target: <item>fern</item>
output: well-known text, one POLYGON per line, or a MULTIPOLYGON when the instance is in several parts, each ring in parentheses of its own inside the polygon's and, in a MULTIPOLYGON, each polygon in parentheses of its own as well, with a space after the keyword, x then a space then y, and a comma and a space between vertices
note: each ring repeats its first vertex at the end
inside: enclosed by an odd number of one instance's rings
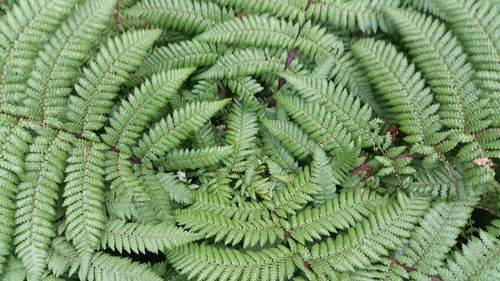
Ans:
POLYGON ((112 104, 112 100, 116 95, 120 84, 125 81, 130 72, 132 72, 146 55, 146 52, 159 35, 158 29, 151 31, 139 31, 127 33, 118 38, 109 40, 101 49, 95 60, 84 71, 84 75, 79 81, 75 88, 78 94, 70 99, 68 116, 72 129, 80 133, 85 136, 90 134, 91 131, 98 130, 102 128, 106 119, 105 115, 109 114, 112 104))
POLYGON ((187 32, 200 32, 213 25, 221 21, 229 16, 229 11, 223 10, 217 5, 196 0, 192 1, 166 0, 149 0, 142 1, 131 7, 125 13, 131 17, 140 17, 157 24, 162 27, 172 29, 178 29, 187 32))
POLYGON ((283 21, 270 17, 246 17, 232 21, 226 21, 209 29, 205 32, 197 36, 196 39, 215 43, 246 45, 261 47, 275 47, 282 48, 286 50, 296 47, 299 51, 312 58, 316 57, 320 58, 337 51, 342 51, 343 46, 341 41, 336 38, 317 26, 312 26, 310 22, 304 25, 297 24, 293 25, 289 22, 283 21))
POLYGON ((499 242, 497 238, 491 236, 484 232, 480 232, 480 239, 475 238, 466 245, 464 245, 462 253, 458 252, 453 253, 454 258, 447 261, 447 266, 441 270, 440 275, 445 280, 475 280, 495 280, 499 273, 499 267, 498 254, 499 248, 498 244, 499 242))
POLYGON ((80 280, 103 281, 126 280, 266 280, 398 280, 496 280, 500 279, 497 161, 500 156, 498 34, 500 5, 491 0, 253 0, 0 0, 0 280, 39 281, 80 280))
POLYGON ((124 249, 126 252, 143 253, 147 251, 155 253, 181 245, 195 240, 196 236, 188 233, 186 233, 167 224, 147 224, 127 223, 121 220, 117 220, 113 221, 110 221, 106 227, 106 234, 102 242, 103 247, 115 250, 121 253, 124 249))
POLYGON ((174 112, 165 119, 163 119, 156 124, 148 133, 144 135, 138 146, 134 150, 136 156, 142 158, 147 158, 151 160, 156 160, 158 156, 174 148, 179 144, 187 137, 187 133, 194 131, 203 125, 210 117, 227 104, 227 101, 216 102, 192 103, 181 109, 174 112), (163 139, 163 137, 168 131, 168 137, 163 139))
POLYGON ((76 1, 53 0, 46 3, 41 0, 34 1, 24 0, 13 7, 12 11, 3 17, 1 24, 1 34, 2 38, 0 48, 0 79, 2 82, 0 90, 1 106, 2 110, 6 110, 12 113, 18 111, 18 103, 22 101, 27 87, 26 83, 30 73, 34 65, 37 54, 39 50, 38 46, 44 45, 48 39, 46 35, 54 32, 57 28, 61 20, 70 13, 76 1))
POLYGON ((72 240, 75 247, 80 254, 91 253, 98 248, 100 238, 103 232, 105 224, 104 202, 103 197, 104 190, 103 179, 105 158, 104 160, 103 146, 86 144, 82 142, 78 142, 74 147, 70 157, 66 160, 69 164, 66 169, 67 175, 65 179, 64 197, 63 206, 66 207, 66 214, 68 221, 66 228, 66 236, 68 240, 72 240))
POLYGON ((84 63, 87 56, 86 51, 93 47, 99 38, 101 33, 105 28, 111 14, 111 9, 115 1, 89 1, 78 7, 72 15, 55 33, 49 40, 35 62, 27 83, 25 106, 26 115, 36 119, 41 119, 51 123, 57 123, 66 113, 66 99, 70 92, 73 84, 78 75, 78 68, 84 63), (88 21, 90 16, 94 16, 96 20, 88 21))
MULTIPOLYGON (((497 31, 500 23, 498 19, 499 7, 489 0, 483 1, 455 0, 448 2, 439 0, 434 4, 445 13, 447 22, 449 22, 451 30, 455 33, 465 50, 469 55, 470 61, 476 71, 473 75, 474 82, 483 90, 483 95, 489 98, 492 102, 489 107, 493 111, 495 116, 498 116, 498 105, 497 103, 500 91, 498 84, 500 77, 500 64, 498 60, 500 38, 497 31)), ((497 121, 494 121, 496 126, 500 125, 497 121)), ((494 119, 498 120, 498 117, 494 119)))
POLYGON ((407 238, 421 215, 428 208, 428 201, 424 198, 407 198, 400 196, 396 202, 384 208, 378 209, 366 219, 360 222, 347 232, 348 233, 312 246, 310 264, 315 273, 322 275, 328 275, 328 270, 339 271, 351 271, 357 268, 362 268, 367 265, 372 261, 380 260, 382 255, 388 255, 388 249, 394 249, 401 244, 401 238, 407 238))
POLYGON ((26 160, 26 177, 19 185, 19 190, 16 200, 15 220, 16 224, 14 241, 16 252, 20 257, 23 264, 27 271, 29 279, 35 280, 41 277, 49 251, 48 246, 53 233, 52 224, 56 218, 56 201, 58 197, 58 185, 63 182, 64 166, 70 146, 68 142, 70 137, 64 133, 55 133, 49 130, 40 129, 40 136, 36 137, 30 147, 30 154, 26 160))
POLYGON ((249 280, 253 279, 276 280, 282 280, 293 275, 295 269, 294 262, 295 254, 283 246, 269 249, 265 249, 259 252, 249 252, 247 253, 232 249, 220 248, 201 244, 190 244, 190 245, 182 247, 168 254, 167 259, 183 274, 188 274, 188 278, 198 276, 198 279, 219 280, 249 280), (192 261, 196 258, 196 262, 192 261))

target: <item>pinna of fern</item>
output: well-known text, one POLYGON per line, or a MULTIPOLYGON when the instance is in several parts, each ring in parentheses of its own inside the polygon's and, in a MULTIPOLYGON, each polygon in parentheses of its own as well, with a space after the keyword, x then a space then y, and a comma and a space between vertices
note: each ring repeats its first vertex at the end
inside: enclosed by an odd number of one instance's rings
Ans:
POLYGON ((493 281, 500 278, 498 204, 498 183, 494 168, 500 155, 500 129, 498 125, 498 5, 492 0, 364 0, 358 1, 258 0, 254 1, 202 0, 19 0, 0 2, 0 280, 466 280, 493 281))

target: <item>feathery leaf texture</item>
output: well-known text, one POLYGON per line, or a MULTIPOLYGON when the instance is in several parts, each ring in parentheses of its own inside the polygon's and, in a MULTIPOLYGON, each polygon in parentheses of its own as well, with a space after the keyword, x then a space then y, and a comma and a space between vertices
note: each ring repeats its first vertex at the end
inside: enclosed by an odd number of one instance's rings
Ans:
POLYGON ((133 281, 187 280, 210 281, 403 280, 500 280, 500 239, 498 163, 500 156, 500 32, 500 4, 492 0, 7 0, 0 0, 0 280, 17 281, 133 281))
POLYGON ((130 74, 141 62, 146 55, 148 50, 160 34, 160 30, 153 30, 149 31, 135 31, 123 34, 119 37, 108 40, 101 48, 97 56, 94 61, 90 62, 89 67, 83 70, 84 75, 74 87, 78 95, 70 97, 68 116, 72 129, 86 135, 93 131, 101 129, 107 119, 106 115, 110 113, 111 107, 113 104, 112 100, 116 97, 120 85, 124 82, 130 74))

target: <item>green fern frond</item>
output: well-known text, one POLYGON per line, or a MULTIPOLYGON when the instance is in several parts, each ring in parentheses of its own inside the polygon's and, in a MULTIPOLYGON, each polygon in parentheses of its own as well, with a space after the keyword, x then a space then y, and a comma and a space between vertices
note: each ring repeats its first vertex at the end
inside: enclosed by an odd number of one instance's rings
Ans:
POLYGON ((192 243, 167 253, 167 258, 181 274, 187 274, 189 279, 196 277, 199 280, 284 280, 292 277, 295 270, 294 262, 297 258, 296 254, 283 246, 261 250, 257 252, 247 251, 244 252, 232 249, 192 243))
POLYGON ((91 131, 95 131, 102 128, 107 119, 106 115, 110 113, 113 103, 112 101, 116 96, 120 86, 142 61, 150 47, 160 34, 159 30, 143 31, 145 30, 126 33, 118 37, 108 40, 101 48, 98 55, 83 71, 84 75, 74 87, 78 95, 70 96, 69 109, 67 116, 70 122, 69 126, 75 131, 80 133, 84 136, 92 136, 91 131))
POLYGON ((312 59, 317 58, 323 58, 331 53, 342 52, 343 48, 343 44, 339 39, 332 35, 327 33, 325 29, 312 25, 311 22, 301 25, 267 16, 248 16, 242 18, 224 22, 209 29, 194 39, 220 44, 234 44, 243 46, 260 47, 274 47, 286 50, 297 48, 299 52, 312 59))
POLYGON ((366 217, 376 208, 381 207, 387 203, 387 199, 378 195, 373 191, 362 189, 357 189, 353 191, 343 191, 339 194, 336 194, 333 198, 325 200, 321 205, 313 208, 307 208, 288 219, 289 223, 287 230, 296 241, 303 244, 307 241, 311 242, 324 236, 328 236, 341 230, 354 226, 357 222, 366 217))
POLYGON ((152 53, 145 60, 134 74, 134 76, 144 76, 148 77, 154 74, 169 70, 180 68, 202 67, 214 64, 219 56, 220 49, 217 45, 193 40, 183 41, 154 49, 152 53))
POLYGON ((456 242, 457 237, 466 223, 472 211, 472 207, 475 203, 474 200, 462 200, 460 201, 440 203, 433 207, 425 217, 418 228, 414 232, 409 242, 409 247, 404 249, 404 255, 399 258, 409 267, 413 269, 409 274, 411 279, 418 280, 428 280, 430 276, 437 275, 442 262, 445 258, 448 251, 456 242))
POLYGON ((109 248, 114 251, 122 252, 123 251, 130 253, 144 254, 148 251, 154 253, 163 252, 169 249, 186 244, 193 241, 199 236, 185 231, 169 224, 163 223, 133 223, 120 220, 112 220, 107 223, 105 233, 102 240, 102 246, 104 249, 109 248))
POLYGON ((16 257, 11 255, 7 261, 3 274, 0 274, 0 280, 17 281, 24 281, 26 278, 26 271, 20 260, 16 257))
POLYGON ((67 161, 69 164, 66 168, 66 174, 64 191, 63 196, 64 200, 63 205, 66 209, 66 217, 67 221, 65 232, 67 239, 71 241, 81 256, 90 253, 98 248, 101 236, 104 230, 106 220, 104 202, 104 169, 105 157, 103 152, 106 148, 101 145, 89 144, 79 140, 74 146, 67 161))
POLYGON ((367 218, 358 223, 352 228, 348 230, 347 234, 338 236, 334 239, 329 239, 324 242, 313 245, 310 250, 310 257, 309 262, 313 271, 320 276, 327 274, 331 270, 344 272, 366 267, 373 261, 381 260, 383 256, 388 256, 388 249, 395 249, 402 244, 401 239, 409 237, 414 226, 427 209, 429 204, 429 200, 422 197, 409 197, 400 194, 394 203, 382 208, 377 209, 367 218))
POLYGON ((225 245, 235 245, 242 242, 244 248, 254 246, 258 244, 262 246, 269 242, 274 244, 277 239, 284 239, 284 231, 279 222, 275 221, 275 219, 263 218, 256 220, 250 220, 250 221, 235 219, 218 214, 204 211, 196 211, 189 209, 180 210, 176 215, 176 222, 193 232, 201 235, 206 238, 214 237, 215 242, 223 241, 225 245))
POLYGON ((2 229, 0 232, 0 275, 4 270, 4 266, 11 252, 15 223, 15 210, 16 206, 15 202, 18 189, 18 185, 24 173, 24 159, 29 150, 29 145, 32 141, 32 137, 29 131, 24 128, 25 125, 23 121, 17 122, 14 118, 4 115, 0 115, 0 186, 3 186, 0 190, 0 229, 2 229))
POLYGON ((331 1, 313 2, 306 11, 306 17, 325 23, 336 29, 353 31, 357 29, 361 30, 363 32, 372 33, 377 32, 379 28, 385 31, 389 31, 391 26, 386 20, 384 16, 383 9, 387 7, 395 7, 400 4, 400 0, 360 0, 356 1, 331 1))
POLYGON ((230 10, 222 9, 217 5, 213 3, 194 0, 181 1, 179 0, 144 0, 126 10, 125 14, 130 17, 143 19, 167 29, 179 30, 190 33, 198 33, 207 29, 207 28, 233 16, 230 10))
POLYGON ((412 192, 428 194, 434 197, 448 198, 455 197, 466 197, 472 193, 465 187, 464 178, 460 170, 455 168, 451 169, 443 165, 439 165, 429 169, 423 169, 416 172, 413 176, 415 181, 409 184, 408 187, 412 192))
POLYGON ((450 28, 459 40, 468 56, 467 58, 473 66, 476 71, 473 77, 476 85, 482 89, 484 96, 490 99, 489 107, 494 113, 495 119, 493 122, 495 126, 500 125, 499 117, 500 111, 498 111, 500 96, 500 60, 498 59, 500 54, 500 37, 498 30, 500 27, 500 7, 494 4, 495 1, 485 0, 481 1, 473 0, 452 0, 448 1, 438 0, 434 3, 446 16, 446 20, 449 24, 450 28))
POLYGON ((433 0, 403 0, 402 2, 402 6, 405 7, 411 7, 418 11, 422 12, 423 13, 429 13, 440 18, 444 18, 445 17, 443 13, 437 6, 434 2, 433 0))
POLYGON ((193 69, 180 69, 159 73, 143 83, 139 88, 135 88, 133 94, 130 95, 128 99, 123 99, 120 105, 110 119, 110 126, 106 128, 106 134, 104 134, 103 139, 108 145, 116 147, 121 150, 127 150, 129 146, 136 144, 137 139, 148 123, 157 112, 161 108, 167 104, 169 98, 176 93, 184 81, 193 71, 193 69))
MULTIPOLYGON (((162 181, 160 181, 159 172, 158 174, 150 169, 143 165, 140 170, 140 177, 144 183, 144 187, 143 192, 146 199, 143 205, 147 208, 152 216, 148 218, 147 222, 162 222, 172 224, 174 223, 173 212, 173 201, 169 193, 163 185, 162 181)), ((146 221, 144 218, 142 221, 146 221)))
POLYGON ((34 66, 35 60, 40 49, 49 39, 48 35, 55 31, 60 23, 71 11, 77 0, 51 0, 47 1, 37 0, 22 0, 9 11, 2 19, 0 24, 0 108, 3 112, 8 111, 14 114, 17 113, 19 104, 25 97, 26 83, 31 71, 34 66))
POLYGON ((267 132, 264 132, 262 139, 264 147, 264 154, 270 158, 271 160, 275 162, 283 169, 290 172, 296 172, 298 169, 298 164, 294 157, 279 141, 279 140, 267 132))
POLYGON ((278 103, 284 107, 298 125, 313 138, 317 144, 328 152, 334 154, 335 151, 342 151, 351 150, 354 146, 351 135, 346 129, 326 107, 317 103, 310 103, 301 98, 294 96, 287 96, 279 95, 275 97, 278 103))
POLYGON ((306 204, 314 199, 313 196, 319 192, 319 187, 312 182, 310 169, 306 167, 303 171, 296 175, 292 183, 288 185, 274 195, 270 201, 265 201, 264 204, 271 213, 281 217, 285 217, 289 214, 296 214, 298 210, 302 209, 306 204))
POLYGON ((106 200, 106 209, 110 217, 114 218, 127 219, 137 219, 138 215, 138 212, 134 204, 135 203, 134 192, 130 190, 118 189, 112 189, 106 193, 105 202, 106 200))
POLYGON ((281 18, 281 17, 286 18, 291 20, 299 18, 304 18, 303 9, 306 5, 306 3, 301 3, 303 6, 297 5, 297 0, 253 0, 251 3, 246 0, 215 0, 212 2, 215 2, 221 6, 229 6, 233 7, 237 11, 243 11, 250 14, 269 14, 274 15, 281 18))
POLYGON ((227 81, 227 85, 232 92, 238 97, 244 107, 250 110, 255 112, 260 113, 264 110, 264 108, 260 100, 255 95, 263 91, 263 87, 259 82, 254 79, 250 77, 244 77, 239 79, 231 79, 227 81))
MULTIPOLYGON (((285 61, 285 57, 267 49, 239 49, 233 53, 225 55, 219 58, 217 62, 214 65, 204 72, 197 76, 198 79, 210 79, 233 78, 273 73, 278 73, 284 69, 285 61)), ((300 66, 295 59, 289 67, 292 72, 297 72, 300 68, 300 66)))
POLYGON ((52 247, 52 251, 49 261, 48 259, 49 268, 53 271, 54 275, 59 276, 69 270, 69 275, 72 276, 78 269, 78 276, 80 280, 93 281, 125 281, 142 280, 161 281, 163 280, 146 265, 135 262, 128 258, 124 258, 110 255, 106 253, 100 252, 95 253, 88 264, 81 264, 77 259, 76 252, 69 243, 59 236, 53 240, 52 247))
POLYGON ((335 193, 337 185, 340 185, 339 179, 336 178, 336 174, 332 165, 331 160, 322 149, 316 147, 313 157, 314 160, 312 164, 312 182, 317 185, 320 190, 318 194, 314 195, 314 205, 322 204, 324 201, 333 197, 335 193))
POLYGON ((255 145, 256 135, 258 131, 257 115, 237 102, 232 109, 228 116, 227 125, 228 128, 226 138, 227 143, 233 147, 233 155, 224 161, 226 166, 231 171, 241 172, 245 170, 245 166, 249 158, 250 157, 255 154, 255 145))
POLYGON ((111 11, 116 1, 112 0, 92 0, 77 7, 69 19, 62 24, 49 40, 34 63, 34 67, 27 81, 26 99, 23 104, 25 114, 34 119, 40 119, 52 124, 61 124, 60 119, 65 116, 67 99, 72 90, 72 86, 79 74, 79 67, 85 62, 89 51, 97 42, 111 15, 111 11), (94 20, 88 20, 90 16, 94 20))
POLYGON ((298 125, 293 122, 288 121, 284 120, 275 120, 261 119, 261 124, 274 136, 280 141, 284 148, 288 150, 293 156, 300 160, 304 159, 308 156, 313 154, 316 147, 316 143, 312 140, 310 138, 307 133, 302 130, 298 125))
POLYGON ((226 106, 229 100, 224 100, 213 102, 195 102, 187 105, 179 110, 175 110, 172 114, 162 119, 158 122, 146 133, 133 150, 136 156, 142 159, 158 160, 158 157, 174 148, 190 135, 188 134, 197 130, 203 125, 217 112, 226 106))
POLYGON ((368 106, 362 105, 360 100, 351 95, 341 86, 337 86, 325 80, 304 78, 299 76, 287 73, 280 74, 306 101, 319 103, 325 106, 337 119, 344 127, 348 129, 351 134, 353 139, 361 138, 361 144, 363 147, 373 145, 374 137, 373 128, 370 128, 371 110, 368 106))
POLYGON ((402 35, 403 41, 408 48, 413 62, 418 66, 429 85, 436 99, 441 104, 438 113, 442 122, 449 127, 467 131, 473 133, 485 128, 489 123, 485 120, 478 120, 470 107, 477 99, 478 92, 471 80, 472 76, 472 67, 467 63, 465 55, 457 41, 450 32, 446 32, 445 26, 438 21, 421 14, 409 11, 389 10, 388 14, 395 23, 398 30, 402 35))
MULTIPOLYGON (((205 210, 208 212, 212 212, 236 219, 245 220, 253 220, 258 219, 269 216, 269 212, 267 208, 262 203, 258 202, 245 202, 239 203, 231 202, 221 196, 214 195, 206 192, 197 192, 195 195, 195 202, 190 206, 194 210, 205 210)), ((298 192, 300 190, 295 190, 298 192)))
POLYGON ((174 150, 170 152, 160 159, 158 162, 166 171, 193 169, 196 169, 209 166, 212 166, 229 157, 234 151, 232 146, 224 146, 222 147, 218 146, 216 147, 208 147, 200 149, 192 150, 184 149, 174 150))
POLYGON ((442 267, 439 274, 443 281, 481 280, 488 281, 495 281, 500 274, 500 240, 486 233, 481 231, 479 236, 481 238, 474 238, 464 245, 461 252, 457 251, 453 253, 453 257, 447 261, 446 267, 442 267))
POLYGON ((171 174, 163 173, 157 173, 157 177, 161 183, 165 191, 169 194, 172 201, 182 204, 187 204, 192 203, 193 199, 193 193, 188 188, 188 187, 171 174))
POLYGON ((377 90, 386 100, 391 106, 391 110, 398 120, 400 124, 400 130, 408 135, 404 140, 415 143, 427 140, 440 129, 441 124, 438 116, 433 113, 438 109, 436 105, 432 105, 432 95, 429 89, 425 88, 424 81, 422 80, 419 72, 415 72, 415 67, 407 62, 402 54, 397 52, 396 48, 392 45, 370 39, 364 39, 358 41, 352 48, 354 55, 363 67, 367 70, 367 74, 377 90))
POLYGON ((50 245, 50 241, 54 231, 52 225, 56 218, 56 202, 58 198, 59 186, 63 181, 65 163, 70 147, 69 141, 72 137, 63 132, 57 133, 47 129, 38 129, 40 135, 35 138, 30 146, 30 153, 26 160, 25 165, 26 176, 19 185, 16 204, 15 219, 16 224, 14 241, 15 249, 28 273, 28 280, 38 280, 43 273, 50 245))

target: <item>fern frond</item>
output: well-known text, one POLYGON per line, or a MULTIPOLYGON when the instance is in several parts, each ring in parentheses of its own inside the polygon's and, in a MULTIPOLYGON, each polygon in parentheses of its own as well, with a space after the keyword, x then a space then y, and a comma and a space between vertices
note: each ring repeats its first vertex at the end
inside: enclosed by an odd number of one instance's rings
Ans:
POLYGON ((9 11, 2 19, 0 24, 0 108, 4 113, 6 109, 13 114, 18 113, 18 103, 25 98, 24 94, 27 86, 26 82, 33 67, 35 60, 40 49, 47 41, 50 34, 56 30, 59 24, 71 11, 77 0, 51 0, 47 1, 39 0, 22 0, 9 11))
POLYGON ((193 232, 199 234, 206 238, 214 237, 215 242, 224 241, 225 245, 231 244, 233 246, 241 242, 243 243, 243 248, 250 247, 257 245, 263 246, 268 242, 275 243, 277 239, 284 239, 284 231, 279 222, 268 218, 263 218, 256 220, 250 220, 250 221, 235 219, 218 214, 204 211, 195 211, 191 209, 184 209, 176 213, 176 222, 193 232))
POLYGON ((312 182, 310 169, 306 167, 303 171, 296 175, 292 183, 288 185, 274 195, 270 201, 264 201, 263 203, 271 213, 281 217, 285 217, 289 214, 294 214, 305 206, 309 202, 313 200, 313 196, 319 192, 319 187, 312 182))
MULTIPOLYGON (((211 67, 196 77, 199 79, 209 79, 234 78, 272 73, 278 73, 284 69, 285 59, 268 49, 237 49, 234 53, 225 55, 219 58, 217 62, 211 67)), ((300 67, 295 59, 290 66, 291 71, 296 72, 300 67)))
POLYGON ((297 258, 296 254, 283 246, 265 249, 257 252, 247 251, 240 251, 232 249, 192 243, 167 253, 167 258, 181 274, 187 274, 189 279, 196 277, 199 280, 270 280, 284 280, 292 277, 295 270, 294 262, 297 258))
POLYGON ((151 78, 151 80, 145 81, 139 88, 135 88, 133 94, 130 95, 128 99, 123 99, 120 105, 110 119, 110 126, 106 128, 106 134, 104 134, 103 139, 109 146, 118 146, 117 148, 121 150, 127 150, 129 146, 134 145, 137 139, 148 123, 157 112, 160 109, 167 104, 169 98, 176 93, 184 81, 194 70, 192 69, 181 69, 158 73, 151 78))
POLYGON ((383 206, 387 203, 387 199, 380 196, 371 190, 357 189, 353 191, 347 190, 335 195, 334 197, 326 200, 319 206, 312 208, 307 208, 288 219, 289 223, 287 230, 296 241, 303 244, 307 241, 311 243, 315 239, 321 239, 322 236, 328 236, 341 230, 354 226, 357 222, 366 217, 376 208, 383 206))
POLYGON ((383 256, 388 256, 388 249, 394 249, 402 244, 401 239, 409 237, 414 226, 419 220, 428 207, 429 203, 428 199, 421 197, 408 197, 399 193, 397 200, 392 204, 375 210, 368 218, 363 220, 348 230, 347 234, 338 236, 334 239, 328 239, 324 242, 313 245, 310 251, 310 257, 309 262, 313 271, 320 276, 324 275, 331 270, 344 272, 366 267, 373 261, 381 260, 383 256))
POLYGON ((476 202, 470 200, 464 200, 440 203, 433 207, 425 217, 418 228, 414 232, 409 242, 409 247, 404 249, 404 255, 399 258, 409 267, 413 269, 409 274, 410 278, 417 280, 428 280, 429 277, 437 275, 442 262, 445 258, 448 251, 456 242, 457 237, 466 223, 472 211, 472 206, 476 202))
POLYGON ((160 30, 143 30, 129 32, 115 38, 109 39, 101 48, 98 55, 83 71, 84 75, 80 79, 75 87, 77 95, 70 96, 69 109, 67 116, 70 122, 69 126, 73 130, 85 136, 92 135, 91 131, 100 130, 103 126, 107 119, 106 115, 109 114, 113 103, 112 101, 116 96, 120 86, 142 61, 150 47, 160 34, 160 30))
POLYGON ((167 29, 179 30, 190 33, 198 33, 226 19, 233 17, 230 11, 220 8, 217 4, 195 0, 144 0, 126 10, 125 14, 130 17, 143 19, 167 29))
POLYGON ((79 269, 78 276, 80 280, 93 281, 129 281, 140 280, 163 281, 160 277, 150 269, 147 265, 132 261, 131 259, 114 256, 101 252, 95 253, 88 264, 80 264, 77 259, 76 252, 69 243, 62 238, 58 237, 53 240, 52 247, 52 254, 48 262, 55 275, 58 276, 69 270, 69 276, 73 275, 75 271, 79 269))
POLYGON ((24 173, 24 159, 29 150, 29 144, 33 140, 30 132, 24 128, 26 124, 23 122, 17 122, 16 119, 2 114, 0 117, 0 187, 0 219, 0 275, 4 270, 4 266, 8 257, 11 253, 15 222, 15 210, 16 206, 15 202, 18 189, 18 185, 24 173))
POLYGON ((233 155, 224 161, 225 165, 231 171, 241 172, 245 170, 246 163, 251 156, 255 154, 256 145, 255 141, 258 130, 257 115, 243 106, 238 102, 236 102, 227 118, 227 124, 228 130, 226 136, 227 143, 233 147, 233 155))
POLYGON ((258 113, 263 112, 264 108, 261 102, 255 95, 259 93, 264 89, 260 83, 254 79, 250 77, 244 77, 239 79, 231 79, 227 81, 227 85, 232 92, 236 95, 241 102, 244 107, 250 110, 258 113))
POLYGON ((208 212, 212 212, 236 219, 245 220, 254 220, 269 216, 269 211, 263 203, 257 202, 245 202, 239 203, 231 202, 221 196, 219 196, 206 192, 200 191, 195 194, 195 202, 190 206, 194 210, 205 210, 208 212))
POLYGON ((71 92, 74 81, 79 76, 79 67, 84 63, 89 51, 98 40, 111 15, 111 11, 116 1, 112 0, 91 0, 77 7, 69 19, 63 23, 40 52, 27 82, 26 99, 23 104, 25 114, 36 120, 44 120, 51 124, 61 124, 61 118, 65 116, 68 96, 71 92))
POLYGON ((196 37, 194 39, 220 44, 234 44, 243 46, 260 47, 275 47, 286 50, 297 48, 299 52, 312 59, 317 58, 323 58, 332 53, 343 51, 343 43, 333 35, 326 33, 326 30, 318 26, 312 25, 310 21, 303 25, 282 20, 267 16, 248 16, 241 19, 237 18, 212 27, 196 37))
POLYGON ((304 5, 297 5, 297 0, 254 0, 250 2, 246 0, 214 0, 211 2, 215 2, 221 6, 228 6, 232 7, 237 11, 245 11, 245 13, 254 14, 269 14, 282 18, 280 17, 286 18, 292 20, 299 18, 304 19, 303 10, 307 3, 300 3, 304 5))
POLYGON ((312 182, 317 185, 320 191, 314 196, 314 205, 322 204, 324 201, 333 197, 335 193, 337 187, 335 186, 340 185, 339 179, 336 178, 336 174, 332 165, 331 160, 322 149, 316 148, 313 155, 312 172, 312 182))
POLYGON ((484 96, 490 99, 489 107, 493 112, 494 119, 493 124, 499 127, 500 121, 498 108, 500 105, 500 60, 498 59, 500 55, 500 35, 498 31, 500 28, 500 7, 494 4, 495 1, 486 0, 482 1, 470 0, 452 0, 448 1, 438 0, 434 3, 446 16, 446 20, 449 24, 450 28, 459 40, 468 56, 468 59, 471 63, 476 71, 473 77, 476 85, 482 89, 484 96))
POLYGON ((500 240, 490 235, 486 232, 480 231, 480 238, 474 238, 464 245, 461 252, 457 251, 453 253, 453 257, 447 261, 446 267, 442 268, 439 274, 443 281, 457 281, 474 280, 495 281, 500 274, 500 240))
POLYGON ((361 144, 363 147, 373 145, 374 134, 370 125, 371 114, 371 110, 367 105, 362 105, 360 100, 351 95, 341 86, 337 86, 325 80, 317 79, 310 79, 287 73, 280 74, 306 101, 319 103, 325 106, 351 134, 353 139, 361 138, 361 144))
POLYGON ((429 89, 425 87, 424 82, 421 78, 420 73, 415 71, 414 65, 409 64, 405 57, 400 53, 398 53, 393 45, 370 39, 361 39, 352 48, 354 56, 358 59, 359 63, 367 70, 367 74, 377 90, 386 100, 391 106, 391 110, 400 124, 400 130, 408 135, 405 140, 412 143, 417 143, 427 140, 437 132, 441 126, 440 121, 438 116, 433 113, 438 109, 436 105, 432 105, 432 95, 429 89))
POLYGON ((192 150, 184 149, 174 150, 170 152, 160 159, 158 162, 166 171, 173 171, 191 169, 196 169, 209 166, 212 166, 227 158, 234 152, 232 146, 218 146, 214 147, 208 147, 200 149, 192 150))
POLYGON ((445 18, 445 16, 443 13, 434 2, 433 0, 403 0, 402 2, 402 6, 405 7, 411 7, 414 9, 423 13, 429 13, 440 18, 445 18))
POLYGON ((372 33, 377 32, 379 28, 385 31, 390 30, 391 25, 389 24, 384 16, 383 9, 387 7, 396 7, 400 4, 400 0, 360 0, 356 1, 330 1, 314 2, 310 5, 305 13, 307 18, 311 18, 320 22, 326 23, 336 29, 354 31, 357 29, 367 33, 372 33))
POLYGON ((346 129, 326 107, 317 103, 307 103, 304 99, 294 96, 277 95, 276 98, 277 102, 284 107, 294 120, 317 144, 328 152, 333 154, 336 151, 340 151, 351 150, 354 146, 350 133, 346 129))
POLYGON ((105 193, 106 208, 107 212, 111 218, 130 219, 137 219, 139 215, 137 210, 134 204, 136 201, 134 197, 134 192, 130 190, 125 189, 112 189, 105 193))
POLYGON ((428 169, 422 169, 413 174, 415 181, 407 185, 412 192, 419 193, 428 194, 434 197, 448 198, 459 197, 465 197, 471 194, 464 182, 464 176, 462 171, 454 168, 450 171, 450 167, 446 167, 443 165, 439 165, 428 169))
POLYGON ((153 51, 145 60, 134 74, 134 76, 144 76, 148 77, 154 74, 164 71, 182 68, 200 67, 214 64, 219 56, 220 49, 217 45, 193 40, 186 41, 183 41, 156 48, 153 51))
POLYGON ((158 157, 174 148, 190 135, 187 134, 194 132, 207 122, 214 114, 226 106, 229 100, 224 100, 213 102, 196 102, 189 104, 178 110, 176 110, 170 115, 158 122, 145 134, 137 146, 133 150, 136 156, 142 159, 145 158, 152 160, 158 160, 158 157))
POLYGON ((193 202, 193 194, 186 185, 181 182, 175 177, 171 174, 164 173, 160 173, 156 175, 159 180, 163 186, 164 190, 169 194, 172 201, 182 204, 187 204, 193 202))
POLYGON ((65 232, 67 239, 72 242, 80 255, 89 254, 98 249, 100 238, 104 230, 106 217, 104 206, 104 169, 105 157, 103 152, 107 147, 95 144, 88 144, 82 141, 74 143, 74 147, 67 161, 65 184, 63 196, 64 200, 63 205, 66 209, 66 218, 67 222, 65 232))
POLYGON ((473 133, 488 127, 488 121, 478 119, 472 106, 476 101, 478 92, 471 80, 473 75, 471 66, 467 63, 465 55, 458 42, 451 33, 446 31, 445 26, 438 21, 424 15, 410 11, 389 10, 388 14, 394 22, 398 30, 402 35, 403 41, 408 48, 412 60, 421 71, 440 106, 438 113, 443 124, 449 127, 467 131, 473 133))
POLYGON ((24 281, 26 278, 26 271, 20 260, 16 257, 12 255, 11 255, 7 261, 5 268, 3 271, 3 274, 0 274, 0 279, 2 280, 15 281, 24 281))
POLYGON ((285 148, 295 157, 300 160, 304 159, 308 156, 313 154, 316 147, 316 143, 312 140, 310 138, 307 133, 302 130, 298 125, 293 122, 288 121, 284 120, 270 120, 263 118, 260 123, 274 136, 280 141, 284 148, 285 148))
POLYGON ((50 241, 53 234, 53 224, 56 218, 56 204, 59 194, 59 186, 63 181, 65 163, 70 147, 69 141, 72 137, 63 132, 57 133, 45 128, 38 130, 40 135, 36 137, 30 147, 30 153, 25 162, 26 176, 19 185, 19 191, 17 195, 15 217, 16 226, 15 231, 15 249, 28 273, 28 280, 39 280, 44 270, 49 251, 50 241))
POLYGON ((264 132, 262 139, 264 147, 264 154, 269 157, 272 161, 276 162, 280 167, 290 172, 296 172, 298 169, 298 164, 291 153, 279 142, 279 140, 267 132, 264 132))
POLYGON ((140 220, 147 222, 162 222, 172 224, 175 222, 173 216, 173 201, 169 193, 164 187, 162 181, 160 181, 159 174, 153 171, 144 165, 140 166, 140 175, 141 179, 144 183, 144 187, 143 191, 144 195, 147 199, 145 200, 144 204, 150 211, 153 216, 147 219, 150 220, 140 220))
POLYGON ((130 253, 144 254, 148 251, 154 253, 163 252, 178 246, 184 245, 194 240, 200 236, 188 232, 166 223, 133 223, 122 220, 111 220, 107 222, 105 233, 102 240, 102 246, 104 249, 109 248, 114 251, 122 252, 123 251, 130 253))

